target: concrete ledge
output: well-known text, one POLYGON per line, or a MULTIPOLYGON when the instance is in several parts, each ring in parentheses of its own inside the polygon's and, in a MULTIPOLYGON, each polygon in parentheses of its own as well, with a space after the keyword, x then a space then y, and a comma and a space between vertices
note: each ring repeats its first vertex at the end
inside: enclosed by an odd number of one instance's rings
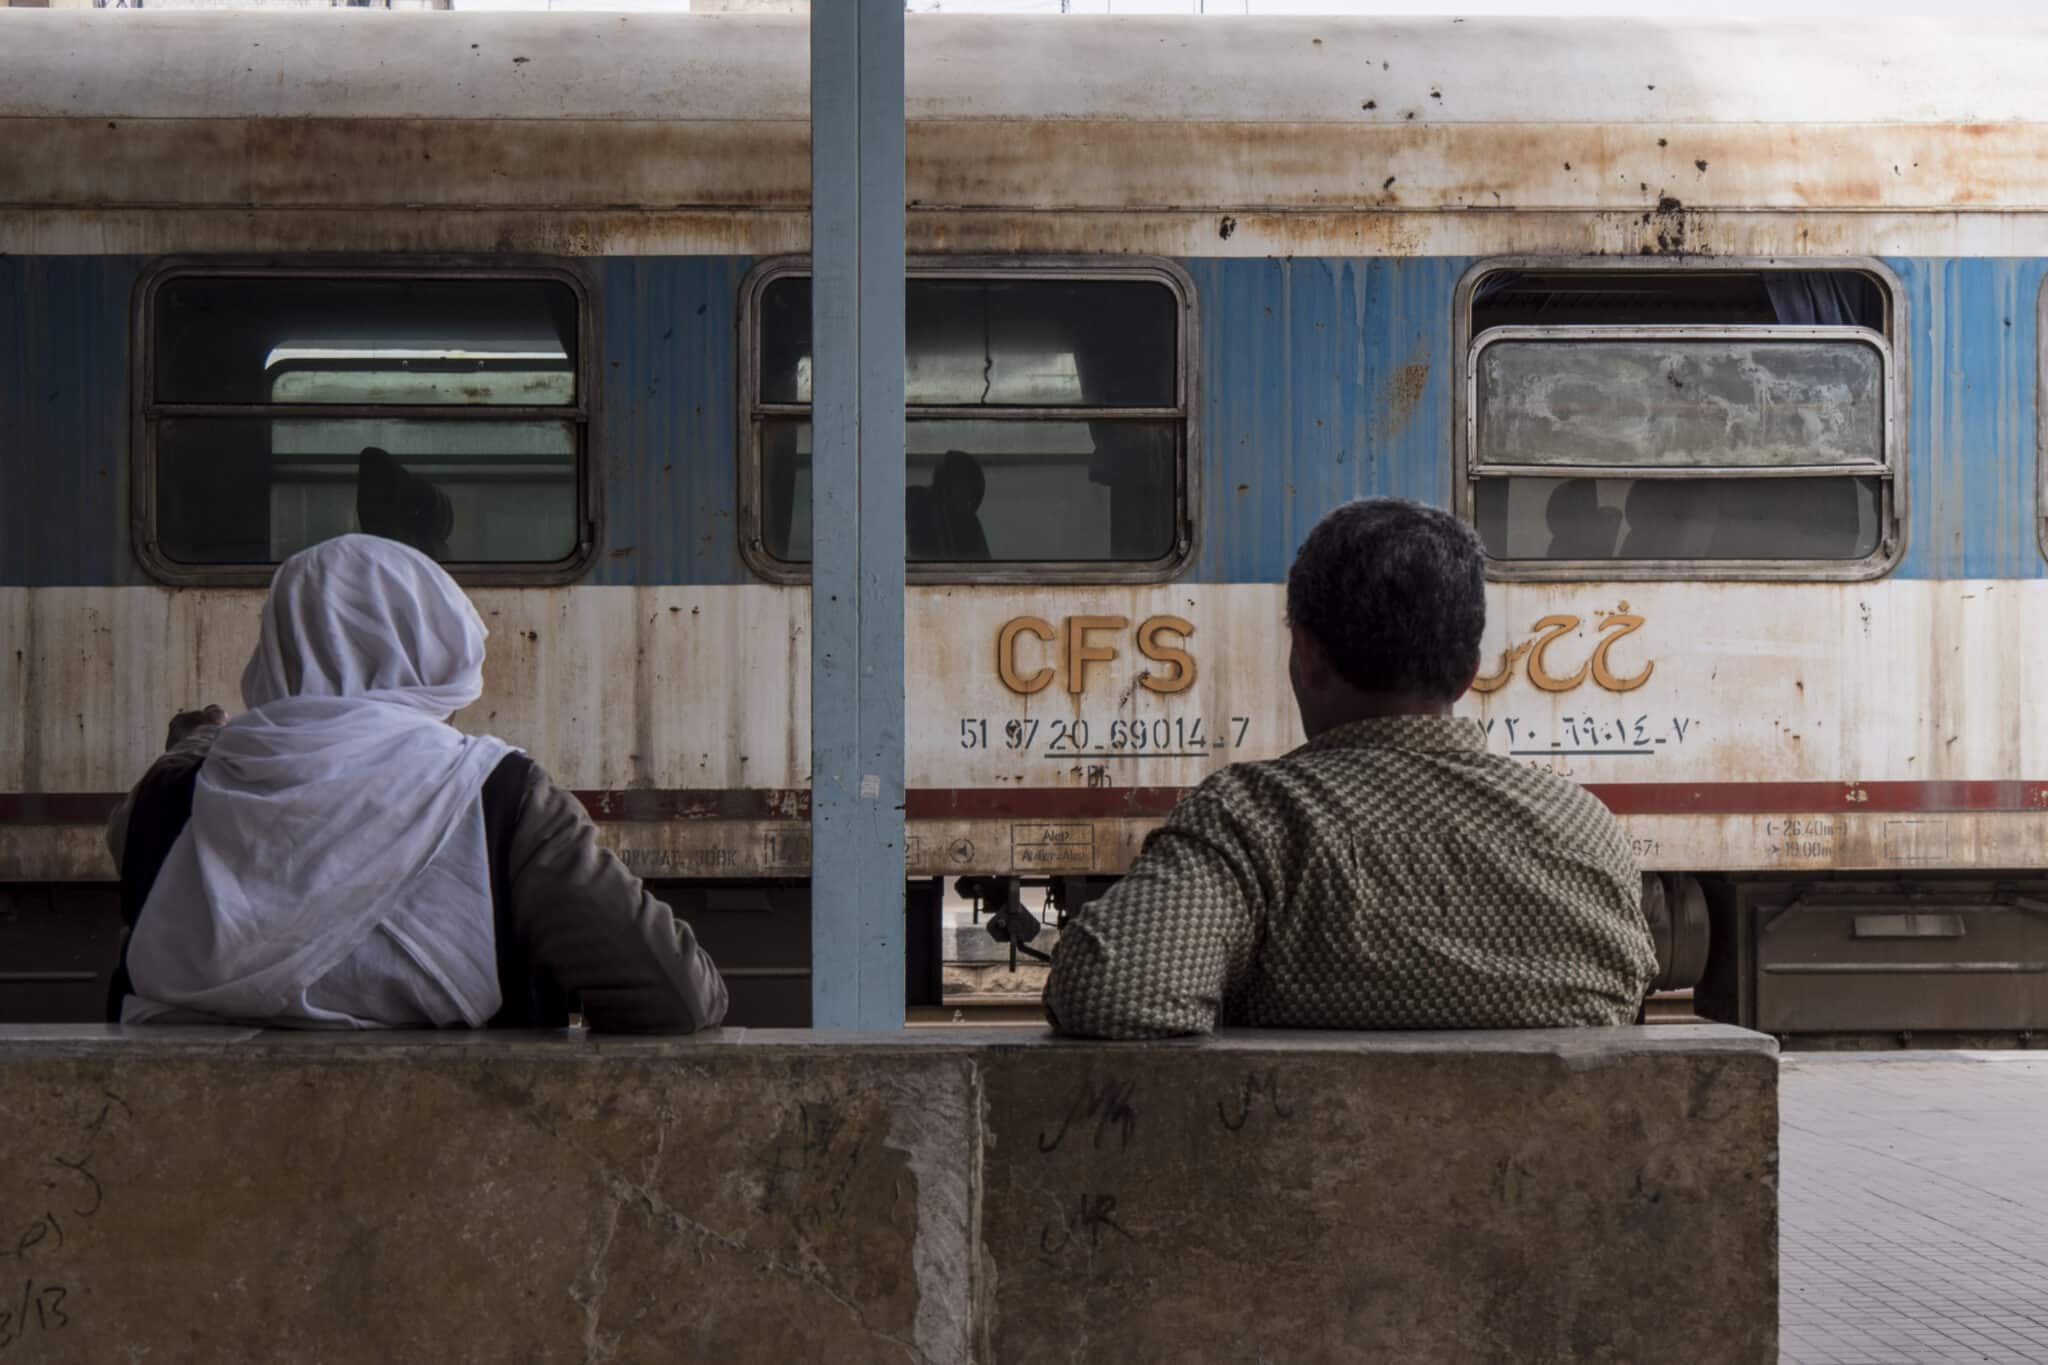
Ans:
POLYGON ((1339 1360, 1776 1361, 1776 1055, 1766 1037, 1714 1026, 1600 1031, 1380 1035, 1253 1033, 1157 1044, 1085 1045, 1005 1031, 846 1035, 732 1030, 683 1041, 552 1035, 270 1033, 28 1025, 0 1030, 0 1345, 27 1360, 988 1361, 1339 1360))

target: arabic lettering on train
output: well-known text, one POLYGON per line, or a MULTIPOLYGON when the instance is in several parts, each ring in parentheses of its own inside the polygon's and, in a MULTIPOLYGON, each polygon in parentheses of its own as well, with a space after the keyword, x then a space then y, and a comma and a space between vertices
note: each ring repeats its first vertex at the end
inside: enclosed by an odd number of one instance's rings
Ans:
POLYGON ((1497 667, 1475 679, 1472 690, 1483 695, 1498 691, 1510 682, 1519 668, 1533 686, 1546 693, 1571 692, 1589 681, 1599 688, 1618 694, 1631 692, 1645 685, 1655 673, 1655 661, 1646 659, 1634 672, 1622 672, 1628 665, 1617 662, 1613 650, 1644 627, 1647 618, 1629 611, 1628 602, 1621 602, 1615 612, 1595 612, 1597 642, 1575 670, 1567 667, 1562 639, 1578 634, 1585 622, 1579 615, 1562 613, 1544 616, 1534 624, 1528 637, 1504 649, 1497 667))
POLYGON ((1504 739, 1508 755, 1533 758, 1647 756, 1678 750, 1698 737, 1699 723, 1696 717, 1654 712, 1588 710, 1577 714, 1530 716, 1510 715, 1488 717, 1481 722, 1496 748, 1504 739))

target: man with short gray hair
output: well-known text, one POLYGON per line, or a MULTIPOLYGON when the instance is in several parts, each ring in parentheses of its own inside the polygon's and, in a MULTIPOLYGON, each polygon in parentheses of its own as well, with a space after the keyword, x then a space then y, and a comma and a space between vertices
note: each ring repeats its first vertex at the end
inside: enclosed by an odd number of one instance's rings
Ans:
POLYGON ((1308 743, 1278 760, 1234 765, 1215 774, 1178 806, 1117 887, 1070 918, 1061 935, 1043 1001, 1058 1032, 1116 1039, 1206 1032, 1220 1024, 1351 1029, 1509 1028, 1628 1024, 1635 1016, 1657 964, 1640 902, 1640 873, 1616 821, 1598 801, 1564 777, 1487 752, 1482 726, 1451 711, 1476 676, 1485 615, 1483 551, 1474 533, 1447 513, 1399 499, 1368 499, 1336 508, 1309 533, 1288 576, 1289 673, 1308 743))

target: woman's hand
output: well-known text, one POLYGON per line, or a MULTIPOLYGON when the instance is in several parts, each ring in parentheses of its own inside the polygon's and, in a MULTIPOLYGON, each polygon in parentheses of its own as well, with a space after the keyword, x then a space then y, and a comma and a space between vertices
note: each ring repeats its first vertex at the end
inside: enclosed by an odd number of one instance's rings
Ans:
POLYGON ((216 704, 209 704, 200 709, 180 712, 171 719, 167 733, 166 750, 172 749, 201 727, 225 725, 229 718, 225 710, 216 704))

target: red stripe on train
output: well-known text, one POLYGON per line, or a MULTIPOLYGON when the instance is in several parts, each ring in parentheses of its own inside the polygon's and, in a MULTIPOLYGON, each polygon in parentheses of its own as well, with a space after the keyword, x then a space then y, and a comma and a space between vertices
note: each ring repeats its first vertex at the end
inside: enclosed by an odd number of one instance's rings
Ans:
POLYGON ((1586 788, 1619 815, 1685 814, 1888 813, 2048 813, 2048 783, 2033 781, 1878 781, 1852 782, 1591 783, 1586 788))
MULTIPOLYGON (((1882 781, 1861 783, 1817 782, 1590 783, 1586 788, 1618 815, 1766 815, 1828 813, 2048 813, 2048 781, 1882 781)), ((1142 817, 1165 815, 1191 788, 912 789, 907 798, 907 813, 911 819, 1021 819, 1142 817)))
MULTIPOLYGON (((1192 789, 1175 787, 1102 788, 998 788, 912 788, 906 795, 906 817, 912 820, 972 820, 995 819, 1036 820, 1162 817, 1192 789)), ((809 792, 801 789, 732 789, 715 791, 667 790, 581 791, 575 793, 598 820, 657 821, 712 819, 808 820, 810 812, 809 792)))
MULTIPOLYGON (((1037 788, 915 788, 906 795, 906 814, 912 820, 1140 818, 1164 816, 1190 789, 1170 787, 1083 789, 1037 788)), ((612 822, 679 822, 728 820, 803 821, 810 819, 810 793, 803 789, 614 789, 574 791, 596 820, 612 822)), ((102 825, 122 798, 122 793, 0 793, 0 825, 102 825)))
POLYGON ((0 824, 51 825, 103 825, 124 794, 115 793, 0 793, 0 824))
MULTIPOLYGON (((1881 781, 1860 783, 1817 782, 1593 783, 1586 788, 1619 815, 1771 815, 1825 813, 2048 813, 2048 781, 1881 781)), ((1162 817, 1192 789, 1173 787, 1077 788, 913 788, 906 796, 906 814, 910 820, 1063 820, 1162 817)), ((596 820, 627 823, 724 820, 803 821, 810 817, 809 793, 802 789, 626 789, 576 791, 596 820)), ((0 793, 0 825, 102 825, 121 797, 119 793, 0 793)))

